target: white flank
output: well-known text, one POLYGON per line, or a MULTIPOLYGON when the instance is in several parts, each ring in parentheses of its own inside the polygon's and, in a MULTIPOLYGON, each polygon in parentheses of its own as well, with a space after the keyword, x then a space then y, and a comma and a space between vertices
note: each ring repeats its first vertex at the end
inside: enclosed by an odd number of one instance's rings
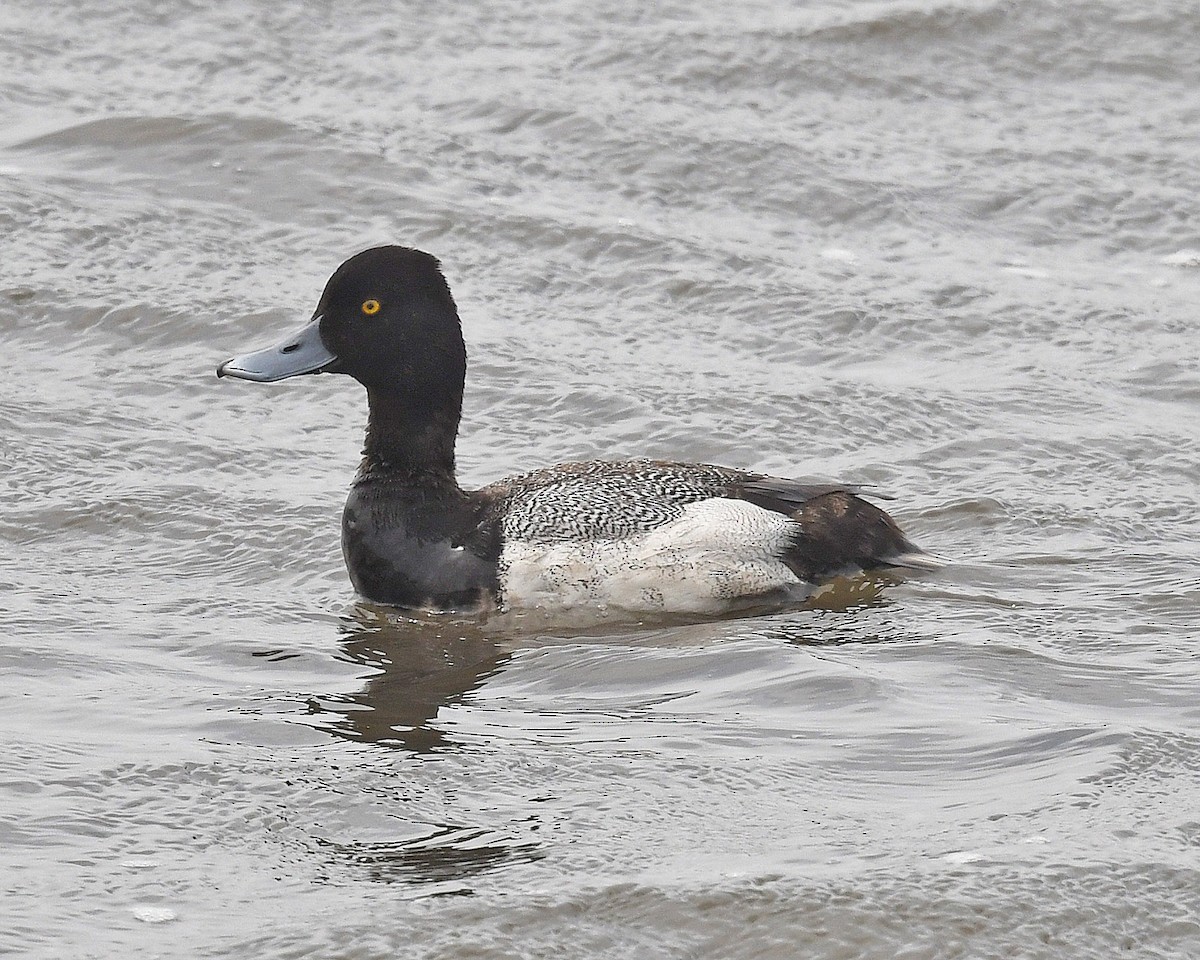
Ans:
POLYGON ((506 543, 500 559, 500 585, 505 606, 578 607, 617 607, 627 610, 716 614, 738 600, 798 586, 801 582, 780 559, 792 541, 798 526, 784 516, 739 500, 716 498, 686 505, 681 516, 643 534, 620 539, 543 543, 520 541, 506 543))

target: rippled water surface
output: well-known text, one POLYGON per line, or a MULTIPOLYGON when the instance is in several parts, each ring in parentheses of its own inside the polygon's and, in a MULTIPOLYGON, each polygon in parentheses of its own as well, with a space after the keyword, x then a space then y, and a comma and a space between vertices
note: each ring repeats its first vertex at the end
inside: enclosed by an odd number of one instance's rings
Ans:
POLYGON ((1195 4, 978 0, 714 4, 81 4, 6 0, 0 13, 0 309, 5 375, 0 381, 0 657, 0 952, 57 957, 435 958, 1196 957, 1200 952, 1200 593, 1196 546, 1200 435, 1200 11, 1195 4), (465 484, 568 458, 645 454, 878 484, 915 540, 953 562, 940 572, 806 610, 714 622, 565 624, 525 617, 412 616, 355 601, 339 557, 338 516, 360 447, 365 400, 353 382, 329 376, 266 386, 215 380, 216 362, 295 327, 341 259, 379 241, 417 245, 440 256, 458 300, 471 358, 458 462, 465 484))

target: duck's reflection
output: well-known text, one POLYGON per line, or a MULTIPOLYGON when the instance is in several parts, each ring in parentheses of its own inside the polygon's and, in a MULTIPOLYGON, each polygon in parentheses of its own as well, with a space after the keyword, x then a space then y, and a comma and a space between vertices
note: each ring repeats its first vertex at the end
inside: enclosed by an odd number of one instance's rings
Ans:
MULTIPOLYGON (((517 618, 426 614, 362 602, 342 621, 340 649, 342 658, 378 671, 361 690, 312 702, 312 712, 322 714, 321 725, 331 733, 350 739, 428 754, 453 745, 451 735, 437 721, 440 712, 462 700, 505 667, 523 637, 537 636, 536 624, 517 618)), ((878 638, 864 636, 860 626, 839 631, 808 618, 781 615, 777 606, 747 607, 736 621, 721 617, 703 619, 662 617, 657 622, 623 622, 579 624, 565 634, 671 645, 701 643, 727 635, 731 623, 757 623, 771 636, 799 645, 859 642, 878 638)), ((887 604, 883 589, 896 580, 877 575, 835 579, 795 609, 843 612, 887 604)))
MULTIPOLYGON (((512 631, 485 618, 429 615, 361 602, 340 624, 340 657, 374 672, 360 691, 316 700, 309 704, 321 728, 339 737, 425 755, 456 747, 452 728, 445 723, 444 709, 460 702, 502 669, 513 653, 512 631)), ((409 825, 424 829, 419 837, 356 839, 348 827, 349 836, 317 838, 316 843, 340 863, 349 865, 373 881, 415 884, 430 889, 432 895, 470 894, 474 877, 513 865, 535 861, 545 855, 540 844, 524 836, 525 831, 516 823, 473 824, 455 821, 457 813, 449 807, 443 812, 450 822, 414 820, 409 825)))
POLYGON ((324 724, 330 732, 353 740, 389 745, 419 753, 433 752, 450 744, 449 735, 435 723, 440 710, 461 700, 500 670, 511 657, 511 643, 495 637, 478 618, 423 615, 365 603, 358 605, 342 626, 341 653, 345 659, 381 671, 367 681, 362 691, 324 700, 316 709, 340 715, 324 724))
MULTIPOLYGON (((415 613, 361 602, 340 624, 339 656, 371 673, 361 689, 311 702, 317 725, 335 736, 425 756, 463 746, 446 714, 506 668, 517 649, 568 638, 669 648, 710 644, 751 635, 802 646, 893 639, 873 631, 865 637, 857 621, 842 624, 769 609, 745 611, 741 619, 664 618, 654 622, 617 622, 575 629, 541 628, 527 618, 489 618, 415 613)), ((542 839, 521 819, 472 824, 478 815, 446 808, 444 821, 419 823, 425 829, 418 837, 354 839, 352 835, 317 841, 339 862, 351 864, 373 880, 431 886, 441 893, 470 893, 474 876, 545 857, 542 839)), ((808 608, 838 613, 884 605, 878 582, 852 582, 833 586, 808 608)))
POLYGON ((519 863, 529 863, 546 856, 538 843, 516 842, 511 838, 480 828, 441 826, 429 835, 418 839, 393 842, 339 843, 323 840, 318 842, 338 857, 362 867, 370 879, 375 881, 441 885, 443 894, 472 892, 471 888, 461 885, 476 875, 519 863))

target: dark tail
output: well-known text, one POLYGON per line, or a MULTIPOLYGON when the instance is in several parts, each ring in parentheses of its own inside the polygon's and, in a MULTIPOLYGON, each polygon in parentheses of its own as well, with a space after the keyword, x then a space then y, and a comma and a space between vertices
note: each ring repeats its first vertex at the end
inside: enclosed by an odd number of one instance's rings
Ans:
POLYGON ((901 567, 928 568, 938 566, 937 561, 910 542, 892 518, 884 511, 849 492, 838 490, 814 496, 790 515, 802 528, 796 543, 786 556, 786 561, 795 574, 803 580, 816 581, 856 569, 866 570, 901 567))

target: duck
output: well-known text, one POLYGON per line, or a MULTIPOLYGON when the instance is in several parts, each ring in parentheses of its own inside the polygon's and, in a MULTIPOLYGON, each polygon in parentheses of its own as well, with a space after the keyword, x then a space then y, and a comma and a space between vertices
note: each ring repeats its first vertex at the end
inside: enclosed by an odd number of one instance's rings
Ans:
POLYGON ((720 614, 746 607, 801 602, 834 578, 853 572, 928 567, 929 559, 884 510, 867 501, 857 486, 781 478, 738 468, 654 459, 621 459, 563 463, 504 478, 479 489, 462 489, 455 475, 455 453, 468 359, 458 310, 438 258, 415 248, 390 244, 364 250, 347 259, 329 278, 312 316, 299 330, 270 346, 233 357, 218 365, 217 376, 264 383, 313 374, 346 374, 367 389, 368 414, 362 458, 343 511, 340 543, 353 590, 368 601, 403 608, 439 611, 565 609, 701 615, 720 614))

